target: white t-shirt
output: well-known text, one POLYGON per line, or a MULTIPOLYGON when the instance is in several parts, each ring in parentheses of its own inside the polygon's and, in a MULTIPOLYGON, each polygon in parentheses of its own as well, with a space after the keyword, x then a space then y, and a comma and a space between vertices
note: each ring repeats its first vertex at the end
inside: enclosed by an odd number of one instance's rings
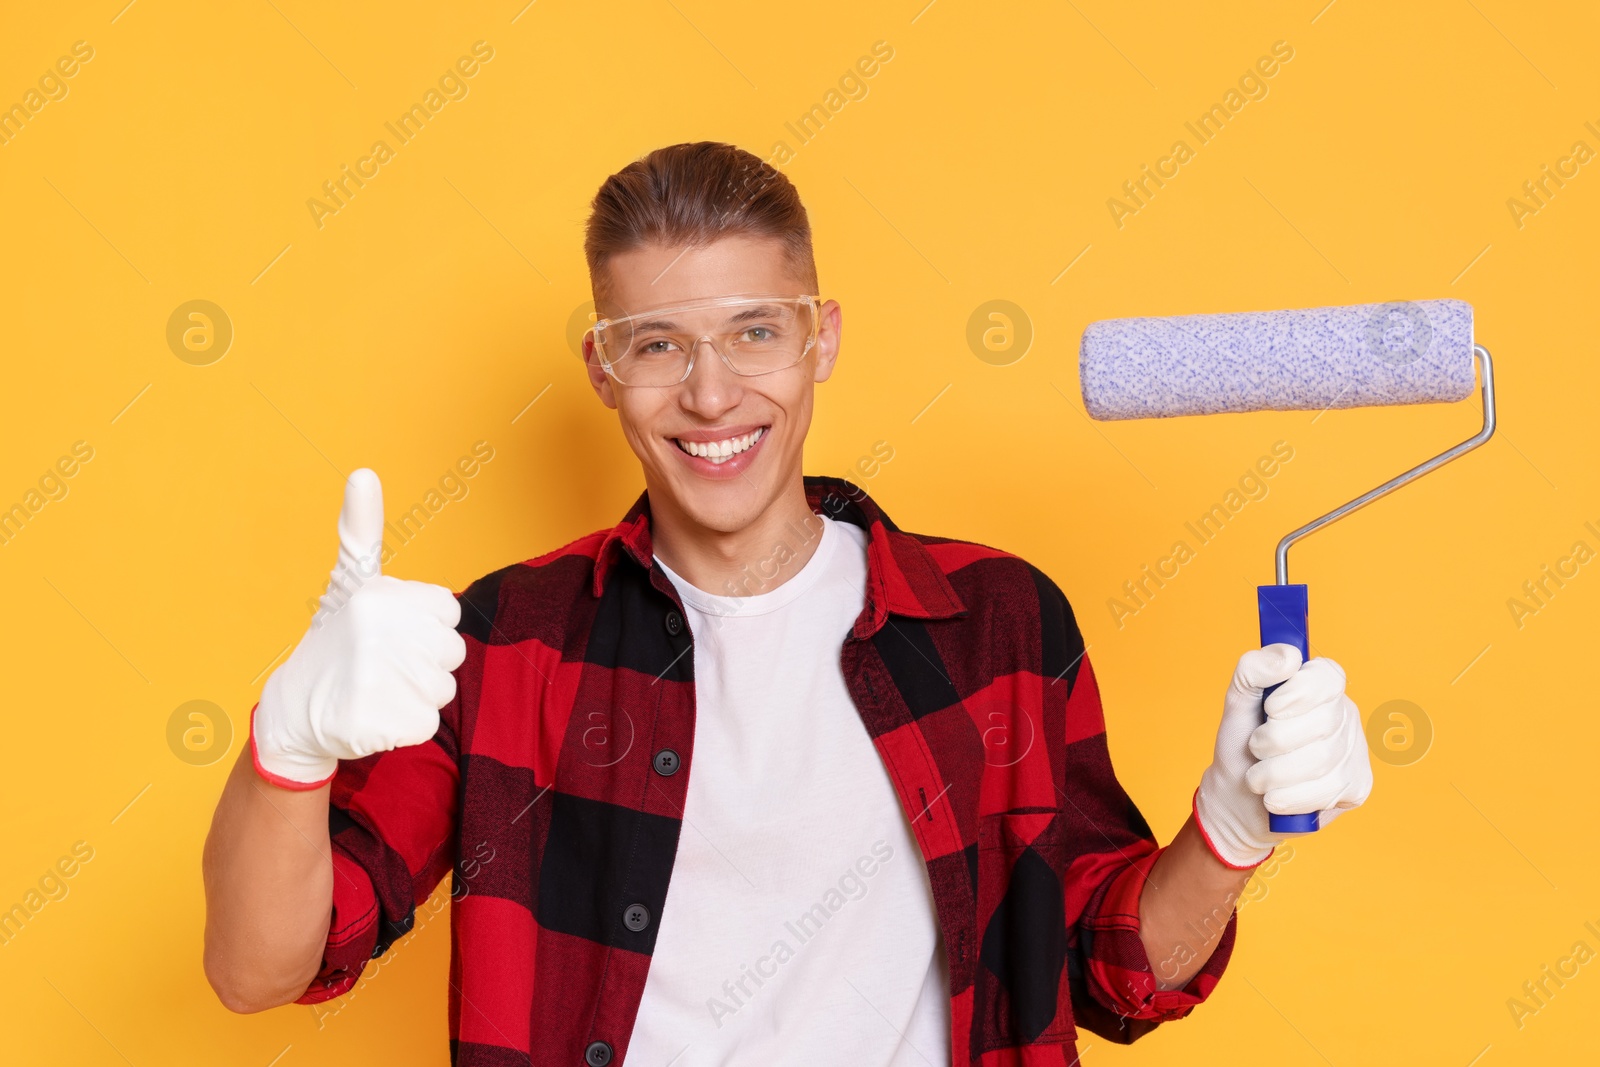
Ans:
POLYGON ((697 708, 693 757, 678 850, 625 1067, 719 1067, 731 1064, 933 1067, 950 1062, 948 968, 923 859, 882 762, 848 693, 840 664, 841 645, 864 603, 866 532, 819 514, 803 536, 820 539, 815 552, 787 581, 749 596, 712 595, 693 586, 656 560, 683 600, 694 643, 697 708))

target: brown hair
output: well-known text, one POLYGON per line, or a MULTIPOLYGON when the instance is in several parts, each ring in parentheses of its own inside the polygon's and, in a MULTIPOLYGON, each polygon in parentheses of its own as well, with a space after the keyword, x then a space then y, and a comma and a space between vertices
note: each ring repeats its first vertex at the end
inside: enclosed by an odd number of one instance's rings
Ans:
POLYGON ((586 226, 585 249, 594 300, 599 304, 608 294, 607 266, 611 257, 651 243, 700 245, 731 235, 771 236, 782 239, 789 265, 816 293, 817 279, 808 215, 793 184, 779 170, 749 152, 727 143, 703 141, 658 148, 607 178, 594 197, 586 226))

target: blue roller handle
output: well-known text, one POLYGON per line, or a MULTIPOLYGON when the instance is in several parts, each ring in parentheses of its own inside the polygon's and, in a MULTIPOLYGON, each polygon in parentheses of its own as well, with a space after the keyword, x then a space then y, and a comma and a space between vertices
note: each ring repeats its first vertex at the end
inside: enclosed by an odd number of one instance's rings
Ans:
MULTIPOLYGON (((1258 600, 1261 646, 1284 642, 1300 649, 1303 663, 1309 657, 1308 606, 1308 588, 1303 583, 1258 586, 1258 600)), ((1315 812, 1299 814, 1278 814, 1269 812, 1269 829, 1275 834, 1316 832, 1319 828, 1319 814, 1315 812)), ((1263 690, 1262 722, 1266 720, 1265 699, 1279 687, 1278 683, 1263 690)))

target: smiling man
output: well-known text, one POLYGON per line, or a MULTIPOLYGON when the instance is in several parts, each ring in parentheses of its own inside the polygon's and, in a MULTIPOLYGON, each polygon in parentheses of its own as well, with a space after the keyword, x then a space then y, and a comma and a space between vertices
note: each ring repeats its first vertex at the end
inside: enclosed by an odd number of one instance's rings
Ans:
POLYGON ((351 475, 339 521, 339 559, 311 629, 266 684, 206 844, 206 972, 223 1003, 239 1012, 338 997, 413 924, 416 910, 451 871, 452 960, 447 988, 451 1062, 465 1065, 934 1064, 1076 1064, 1079 1028, 1124 1043, 1187 1013, 1213 990, 1233 947, 1239 891, 1276 844, 1266 812, 1321 811, 1323 824, 1365 800, 1372 782, 1358 715, 1338 665, 1279 644, 1243 653, 1224 696, 1216 744, 1180 832, 1162 847, 1112 771, 1096 679, 1068 601, 1050 578, 1018 556, 973 543, 901 531, 859 486, 801 472, 816 390, 841 357, 842 308, 820 298, 806 213, 788 180, 739 148, 707 142, 662 148, 607 179, 595 199, 585 244, 599 320, 583 342, 588 380, 639 458, 645 490, 619 524, 480 579, 461 594, 380 574, 383 499, 372 471, 351 475))

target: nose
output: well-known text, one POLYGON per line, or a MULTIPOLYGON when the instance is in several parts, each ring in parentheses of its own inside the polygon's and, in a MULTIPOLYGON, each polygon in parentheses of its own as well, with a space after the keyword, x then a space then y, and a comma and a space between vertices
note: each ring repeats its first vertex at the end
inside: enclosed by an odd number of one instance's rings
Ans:
POLYGON ((736 406, 741 398, 742 384, 739 376, 735 374, 723 359, 709 336, 703 336, 695 342, 692 350, 693 362, 688 376, 679 386, 679 402, 682 407, 708 419, 714 419, 736 406))

